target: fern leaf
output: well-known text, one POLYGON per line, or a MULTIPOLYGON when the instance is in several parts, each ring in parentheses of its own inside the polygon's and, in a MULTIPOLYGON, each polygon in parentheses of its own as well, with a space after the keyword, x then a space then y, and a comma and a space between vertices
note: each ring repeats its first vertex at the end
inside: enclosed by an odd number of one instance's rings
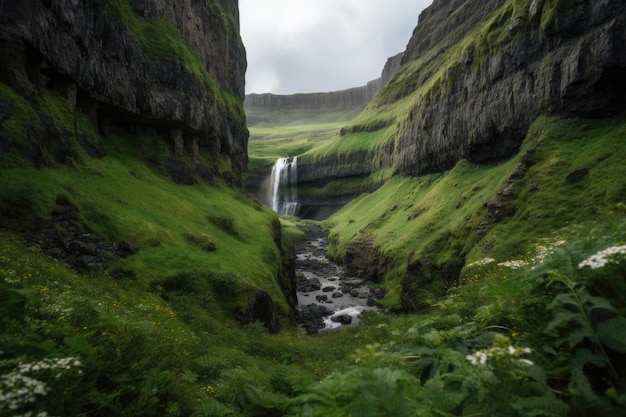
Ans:
POLYGON ((595 338, 593 332, 593 330, 586 327, 579 327, 574 330, 569 332, 565 337, 560 340, 566 342, 571 349, 581 343, 584 339, 588 339, 594 342, 595 338))
POLYGON ((524 369, 528 376, 530 378, 536 382, 543 385, 547 384, 547 375, 543 368, 539 366, 529 366, 524 369))
POLYGON ((584 366, 589 364, 598 367, 603 367, 607 365, 607 360, 604 356, 599 353, 592 352, 591 350, 585 349, 581 349, 577 351, 572 360, 571 365, 574 369, 583 370, 584 366))
POLYGON ((513 408, 521 412, 521 415, 532 417, 564 417, 568 415, 570 407, 567 404, 551 395, 545 395, 540 397, 527 397, 519 398, 512 403, 513 408))
POLYGON ((566 309, 566 306, 571 306, 576 309, 580 309, 580 305, 575 295, 571 293, 561 293, 556 296, 551 303, 547 305, 548 310, 552 310, 556 308, 562 308, 566 309))
POLYGON ((602 297, 592 296, 583 288, 579 293, 579 297, 585 307, 587 314, 591 315, 592 312, 596 310, 606 310, 614 313, 618 312, 608 299, 602 297))
POLYGON ((590 383, 581 369, 574 369, 572 372, 570 382, 568 387, 571 397, 572 404, 577 404, 577 406, 583 409, 585 408, 598 412, 602 411, 605 412, 611 410, 611 402, 605 397, 603 397, 594 391, 590 383))
POLYGON ((235 415, 233 411, 224 405, 217 401, 211 398, 203 401, 199 404, 198 409, 194 414, 194 416, 201 417, 223 417, 235 415))
POLYGON ((584 326, 585 322, 580 312, 573 312, 562 308, 558 308, 553 311, 554 317, 551 321, 546 328, 546 332, 550 332, 557 329, 561 329, 565 327, 569 327, 572 325, 580 325, 584 326))
POLYGON ((597 333, 601 342, 611 349, 621 353, 626 353, 626 317, 618 316, 601 322, 597 326, 597 333))

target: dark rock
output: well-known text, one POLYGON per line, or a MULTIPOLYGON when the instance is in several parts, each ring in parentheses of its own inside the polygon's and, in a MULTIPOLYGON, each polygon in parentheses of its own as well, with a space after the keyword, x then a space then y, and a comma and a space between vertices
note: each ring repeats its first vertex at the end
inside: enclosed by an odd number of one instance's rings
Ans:
POLYGON ((332 294, 332 298, 339 298, 343 297, 344 294, 340 292, 335 292, 332 294))
POLYGON ((322 290, 324 292, 331 292, 335 290, 337 288, 333 286, 325 286, 327 287, 323 287, 322 290))
POLYGON ((390 264, 390 259, 379 252, 373 245, 373 237, 364 239, 353 241, 346 247, 345 256, 345 266, 347 275, 377 282, 385 275, 390 264))
POLYGON ((308 334, 317 334, 319 330, 324 328, 324 318, 329 316, 333 313, 328 308, 322 305, 312 303, 307 305, 302 305, 298 307, 297 316, 298 321, 308 334))
POLYGON ((573 184, 578 182, 582 180, 587 176, 589 172, 589 168, 579 168, 581 169, 576 169, 572 171, 566 176, 566 180, 569 184, 573 184))
POLYGON ((167 173, 170 177, 176 184, 183 185, 193 185, 194 181, 192 173, 188 166, 184 162, 172 159, 166 159, 164 165, 165 169, 167 173))
POLYGON ((307 292, 311 292, 321 290, 322 286, 318 278, 314 278, 308 279, 304 278, 297 281, 296 286, 297 291, 306 293, 307 292))
POLYGON ((339 323, 343 325, 348 325, 352 323, 352 317, 349 315, 344 314, 344 315, 335 316, 331 317, 331 320, 334 322, 339 323))
POLYGON ((438 297, 443 296, 447 288, 449 288, 458 280, 461 270, 464 265, 463 261, 435 264, 429 260, 423 259, 409 259, 409 262, 402 285, 401 299, 402 307, 408 311, 419 311, 429 306, 424 298, 425 295, 438 297))
POLYGON ((255 295, 255 300, 248 310, 241 311, 241 310, 235 312, 235 315, 242 324, 246 324, 254 322, 261 322, 270 333, 276 333, 280 330, 278 312, 276 305, 272 298, 268 293, 257 287, 255 295))
POLYGON ((372 293, 375 298, 380 299, 384 298, 386 296, 387 292, 388 291, 384 288, 370 288, 370 292, 372 293))
POLYGON ((322 302, 326 302, 328 299, 327 295, 318 295, 315 297, 317 301, 322 302))
POLYGON ((506 217, 511 216, 515 213, 515 209, 509 202, 517 198, 515 190, 517 183, 523 179, 526 175, 533 163, 533 156, 536 151, 536 146, 528 149, 526 153, 522 156, 523 162, 519 163, 513 170, 498 192, 484 205, 487 207, 487 213, 482 221, 479 225, 477 231, 477 239, 480 240, 489 232, 494 225, 506 217))
POLYGON ((25 240, 36 245, 47 255, 66 263, 77 271, 85 273, 90 271, 106 269, 107 261, 112 257, 127 257, 136 253, 140 250, 138 246, 130 242, 123 241, 118 243, 102 241, 92 233, 84 233, 88 229, 79 219, 77 209, 65 198, 57 198, 57 206, 53 211, 50 219, 41 219, 36 222, 34 231, 22 234, 25 240))

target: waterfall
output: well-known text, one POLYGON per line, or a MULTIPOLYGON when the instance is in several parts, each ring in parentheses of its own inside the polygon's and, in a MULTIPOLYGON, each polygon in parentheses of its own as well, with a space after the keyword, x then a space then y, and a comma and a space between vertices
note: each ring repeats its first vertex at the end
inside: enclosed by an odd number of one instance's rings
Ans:
POLYGON ((279 158, 274 165, 272 169, 271 176, 272 209, 280 215, 294 215, 297 213, 299 206, 297 199, 297 156, 292 158, 279 158))

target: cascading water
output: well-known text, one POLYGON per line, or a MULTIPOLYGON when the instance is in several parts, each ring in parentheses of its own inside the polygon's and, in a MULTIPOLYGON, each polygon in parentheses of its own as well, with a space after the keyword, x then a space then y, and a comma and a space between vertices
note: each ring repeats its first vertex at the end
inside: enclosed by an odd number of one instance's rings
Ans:
POLYGON ((299 208, 297 197, 297 156, 292 158, 279 158, 274 165, 271 174, 272 209, 280 215, 296 215, 299 208))

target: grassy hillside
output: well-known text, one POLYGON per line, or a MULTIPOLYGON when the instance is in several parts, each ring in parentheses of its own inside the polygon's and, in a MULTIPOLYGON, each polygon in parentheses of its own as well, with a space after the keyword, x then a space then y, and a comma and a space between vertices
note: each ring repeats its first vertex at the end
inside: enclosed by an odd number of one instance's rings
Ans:
POLYGON ((391 308, 411 308, 400 301, 403 283, 412 264, 430 264, 430 274, 436 275, 423 288, 422 300, 412 300, 416 303, 427 303, 457 283, 447 282, 436 271, 446 265, 470 265, 486 257, 497 263, 519 259, 525 265, 536 254, 543 239, 560 241, 583 238, 587 232, 612 221, 623 214, 622 205, 626 198, 626 191, 620 181, 615 181, 626 173, 620 161, 626 154, 626 146, 621 139, 626 131, 625 119, 597 120, 564 120, 548 118, 536 121, 517 157, 496 166, 474 165, 464 161, 448 172, 413 178, 394 177, 377 191, 354 200, 326 222, 332 231, 332 255, 341 259, 347 245, 353 240, 373 237, 375 246, 394 260, 384 279, 391 290, 384 303, 391 308), (514 196, 508 203, 509 215, 493 226, 490 232, 479 241, 477 232, 487 213, 486 204, 499 191, 518 163, 523 160, 531 165, 529 171, 521 178, 514 181, 509 191, 514 196), (588 168, 590 173, 581 181, 570 185, 566 179, 569 173, 577 168, 588 168))
POLYGON ((290 157, 302 155, 308 151, 326 143, 337 134, 340 128, 344 125, 346 121, 319 122, 314 120, 307 119, 288 124, 267 124, 267 127, 256 126, 250 127, 249 152, 249 171, 254 172, 269 172, 276 159, 283 157, 290 157))

